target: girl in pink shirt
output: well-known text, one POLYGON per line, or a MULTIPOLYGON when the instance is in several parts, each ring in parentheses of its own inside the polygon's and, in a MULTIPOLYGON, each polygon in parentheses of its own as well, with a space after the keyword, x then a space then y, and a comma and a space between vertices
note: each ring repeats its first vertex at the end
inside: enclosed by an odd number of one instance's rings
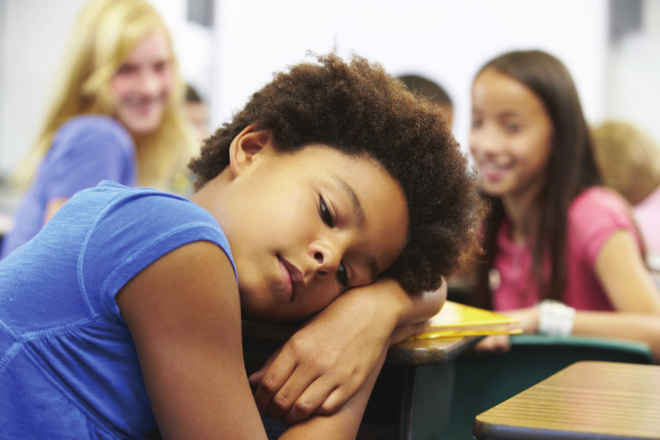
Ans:
MULTIPOLYGON (((470 148, 480 173, 482 192, 492 201, 492 212, 484 227, 485 256, 480 259, 475 305, 505 312, 520 319, 526 332, 566 335, 576 334, 626 338, 648 342, 657 357, 660 353, 660 297, 645 267, 641 242, 625 202, 616 193, 604 188, 593 155, 591 141, 576 89, 568 71, 558 59, 541 51, 509 52, 488 62, 475 77, 472 90, 472 125, 470 135, 470 148)), ((508 336, 494 336, 481 341, 481 349, 508 349, 508 336)))

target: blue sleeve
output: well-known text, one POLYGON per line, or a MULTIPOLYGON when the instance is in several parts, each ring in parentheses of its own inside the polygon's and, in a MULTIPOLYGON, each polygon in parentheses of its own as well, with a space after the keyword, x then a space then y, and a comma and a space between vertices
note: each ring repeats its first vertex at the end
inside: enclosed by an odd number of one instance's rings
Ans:
POLYGON ((43 161, 42 170, 48 184, 44 186, 47 199, 71 196, 82 189, 94 187, 102 180, 111 180, 127 186, 135 186, 135 148, 131 137, 119 123, 108 117, 98 116, 83 116, 71 120, 59 130, 48 157, 43 161))
POLYGON ((234 265, 227 239, 217 222, 207 211, 187 200, 161 193, 151 194, 136 190, 133 196, 127 197, 112 205, 101 214, 86 240, 82 251, 78 269, 83 282, 81 286, 90 302, 98 304, 105 312, 121 317, 115 301, 115 296, 127 282, 149 265, 172 250, 189 243, 197 241, 209 241, 218 245, 227 255, 230 262, 234 265))

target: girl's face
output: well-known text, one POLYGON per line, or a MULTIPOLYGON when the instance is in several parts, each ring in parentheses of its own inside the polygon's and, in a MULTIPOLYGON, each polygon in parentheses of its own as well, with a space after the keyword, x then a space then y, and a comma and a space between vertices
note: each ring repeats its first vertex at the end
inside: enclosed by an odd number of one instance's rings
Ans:
POLYGON ((170 47, 166 38, 161 32, 154 31, 146 35, 135 47, 111 79, 111 87, 117 100, 114 115, 133 135, 143 135, 151 133, 159 128, 168 99, 172 90, 174 79, 170 47))
POLYGON ((295 153, 277 153, 270 142, 237 167, 233 155, 231 168, 235 177, 230 185, 233 198, 223 199, 219 221, 228 237, 237 268, 243 311, 254 316, 280 320, 300 319, 319 311, 348 288, 369 284, 398 257, 406 242, 408 223, 407 202, 400 185, 373 160, 363 157, 350 157, 326 146, 308 146, 295 153))
POLYGON ((472 90, 472 122, 469 141, 470 148, 480 172, 482 188, 484 192, 492 196, 505 198, 537 193, 545 182, 547 165, 551 151, 553 132, 552 122, 541 100, 528 88, 516 80, 489 67, 475 79, 472 90))

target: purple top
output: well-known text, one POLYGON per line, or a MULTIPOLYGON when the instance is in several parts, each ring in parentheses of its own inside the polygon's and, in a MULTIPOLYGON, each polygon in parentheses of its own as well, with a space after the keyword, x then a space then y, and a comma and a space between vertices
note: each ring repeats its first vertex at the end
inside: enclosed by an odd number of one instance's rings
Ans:
POLYGON ((15 214, 14 227, 3 239, 0 257, 4 259, 11 251, 33 238, 42 227, 47 202, 55 198, 69 198, 82 189, 94 187, 103 180, 110 180, 128 186, 136 186, 136 167, 135 148, 132 138, 123 126, 111 117, 98 115, 84 115, 72 118, 60 127, 54 137, 53 145, 41 163, 33 182, 23 198, 15 214))

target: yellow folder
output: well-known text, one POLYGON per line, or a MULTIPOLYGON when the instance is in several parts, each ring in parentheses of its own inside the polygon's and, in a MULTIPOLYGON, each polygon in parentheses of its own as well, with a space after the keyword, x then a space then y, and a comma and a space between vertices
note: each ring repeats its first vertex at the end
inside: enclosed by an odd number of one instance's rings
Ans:
POLYGON ((471 336, 503 334, 518 334, 522 333, 520 323, 517 319, 499 314, 488 310, 473 307, 450 301, 446 301, 440 312, 430 319, 430 326, 427 330, 412 337, 411 339, 428 339, 446 337, 471 336))

